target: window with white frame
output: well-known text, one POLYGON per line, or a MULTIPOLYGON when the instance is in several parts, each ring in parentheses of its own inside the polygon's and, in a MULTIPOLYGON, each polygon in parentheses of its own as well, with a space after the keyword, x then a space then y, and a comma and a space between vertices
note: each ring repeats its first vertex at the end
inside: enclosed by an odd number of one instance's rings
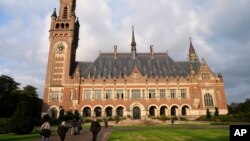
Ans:
POLYGON ((176 95, 176 89, 170 89, 170 95, 171 99, 173 99, 177 98, 176 95))
POLYGON ((157 98, 156 97, 155 89, 149 89, 149 94, 148 95, 149 99, 157 98))
POLYGON ((166 90, 164 89, 160 89, 160 98, 166 98, 166 90))
POLYGON ((121 89, 119 89, 115 92, 117 93, 116 96, 117 94, 117 99, 123 99, 124 97, 123 90, 121 89))
POLYGON ((185 89, 180 89, 181 93, 181 99, 186 99, 187 97, 187 90, 185 89))
POLYGON ((132 92, 132 99, 140 99, 141 97, 140 93, 140 89, 133 89, 132 92))
POLYGON ((59 91, 52 91, 52 101, 59 101, 59 91))
POLYGON ((212 95, 208 93, 207 92, 204 96, 204 102, 206 107, 210 107, 214 106, 213 99, 212 95))
POLYGON ((105 99, 112 99, 112 90, 106 90, 105 97, 105 99))
POLYGON ((130 90, 127 90, 127 97, 129 100, 130 96, 130 90))
POLYGON ((70 90, 69 99, 70 101, 73 100, 73 90, 70 90))
POLYGON ((91 90, 84 90, 84 97, 83 95, 84 99, 91 99, 91 90))
POLYGON ((96 90, 94 91, 95 93, 95 99, 101 99, 101 90, 96 90))

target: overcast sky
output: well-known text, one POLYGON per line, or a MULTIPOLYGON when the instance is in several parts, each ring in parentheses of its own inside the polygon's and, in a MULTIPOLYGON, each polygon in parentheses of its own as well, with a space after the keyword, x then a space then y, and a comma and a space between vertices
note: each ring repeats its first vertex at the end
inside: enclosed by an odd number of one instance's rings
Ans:
MULTIPOLYGON (((80 24, 80 37, 79 46, 77 50, 77 60, 82 61, 93 61, 98 55, 99 51, 104 52, 113 52, 113 46, 118 44, 118 52, 129 52, 131 40, 131 26, 135 25, 135 34, 138 52, 149 52, 149 45, 154 45, 155 52, 164 52, 168 51, 169 55, 176 61, 183 61, 187 60, 188 49, 189 45, 189 37, 192 37, 192 41, 199 58, 205 58, 205 60, 216 74, 222 73, 225 83, 226 94, 228 103, 235 102, 243 102, 246 98, 250 98, 250 12, 250 0, 155 0, 77 0, 77 4, 76 13, 79 18, 80 24)), ((23 85, 31 84, 38 88, 39 96, 42 98, 49 46, 49 35, 50 17, 54 8, 58 8, 59 0, 0 0, 0 75, 4 74, 12 77, 23 85)))

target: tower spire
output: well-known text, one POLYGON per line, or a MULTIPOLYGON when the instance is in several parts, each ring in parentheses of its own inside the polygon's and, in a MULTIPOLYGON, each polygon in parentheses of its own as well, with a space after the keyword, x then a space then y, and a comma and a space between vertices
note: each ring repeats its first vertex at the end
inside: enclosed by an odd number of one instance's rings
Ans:
POLYGON ((53 17, 57 18, 56 8, 54 8, 54 10, 51 16, 52 17, 53 17))
POLYGON ((198 60, 197 56, 195 52, 195 50, 192 44, 191 37, 189 38, 190 42, 189 49, 189 54, 188 54, 190 62, 191 61, 197 61, 198 60))
POLYGON ((131 46, 133 47, 134 46, 135 48, 136 45, 134 33, 134 26, 132 24, 132 39, 131 46))
POLYGON ((136 55, 136 45, 134 33, 134 27, 132 24, 132 37, 131 48, 132 58, 135 59, 136 55))

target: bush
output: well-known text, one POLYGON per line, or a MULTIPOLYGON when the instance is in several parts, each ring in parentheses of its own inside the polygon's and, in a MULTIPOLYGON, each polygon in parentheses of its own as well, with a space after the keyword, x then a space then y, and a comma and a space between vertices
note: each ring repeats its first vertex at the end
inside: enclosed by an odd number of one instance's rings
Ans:
POLYGON ((10 119, 8 118, 0 118, 0 134, 4 134, 9 133, 9 123, 10 119))
POLYGON ((131 119, 131 115, 127 115, 127 118, 131 119))
POLYGON ((207 109, 206 114, 206 118, 209 119, 211 118, 211 114, 209 110, 210 109, 207 109))
POLYGON ((180 120, 183 121, 187 121, 188 119, 184 117, 180 117, 180 120))
POLYGON ((30 103, 26 101, 23 101, 19 103, 17 108, 10 121, 10 131, 13 132, 17 134, 27 134, 31 132, 34 128, 34 124, 33 119, 35 118, 31 115, 33 115, 31 108, 32 110, 32 107, 30 103))
POLYGON ((165 115, 161 115, 159 118, 160 120, 165 121, 171 119, 165 115))
POLYGON ((170 119, 174 120, 178 120, 178 117, 175 116, 170 119))

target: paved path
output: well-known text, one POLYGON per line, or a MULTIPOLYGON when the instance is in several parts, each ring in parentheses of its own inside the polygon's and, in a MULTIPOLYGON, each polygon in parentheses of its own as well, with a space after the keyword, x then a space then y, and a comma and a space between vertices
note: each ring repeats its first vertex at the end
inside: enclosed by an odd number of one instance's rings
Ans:
MULTIPOLYGON (((92 136, 89 132, 89 129, 83 129, 82 131, 81 129, 80 135, 70 135, 69 131, 68 131, 66 136, 65 141, 92 141, 92 136)), ((108 141, 108 139, 110 136, 112 132, 112 128, 111 126, 107 128, 102 127, 101 130, 98 135, 97 141, 108 141)), ((60 141, 60 139, 58 135, 55 135, 50 137, 49 141, 60 141)), ((35 139, 37 140, 32 140, 35 141, 41 141, 41 139, 35 139)))

